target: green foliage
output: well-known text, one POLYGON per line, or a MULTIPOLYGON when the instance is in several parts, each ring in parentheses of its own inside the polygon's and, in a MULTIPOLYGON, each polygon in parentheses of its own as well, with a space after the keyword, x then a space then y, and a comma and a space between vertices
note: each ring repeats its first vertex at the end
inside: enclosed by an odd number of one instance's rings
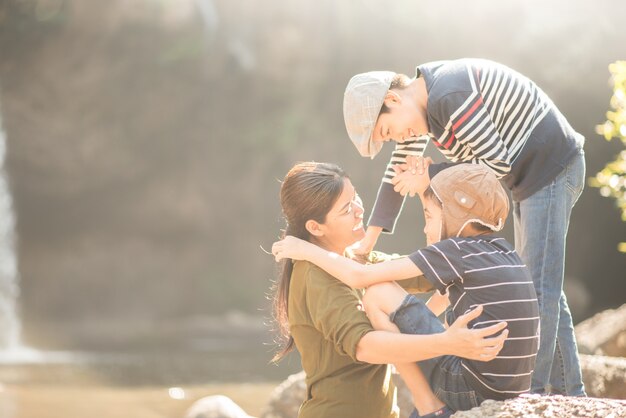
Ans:
MULTIPOLYGON (((596 132, 604 137, 607 141, 611 141, 614 137, 620 139, 626 148, 626 61, 618 61, 609 65, 614 93, 610 101, 611 110, 607 112, 607 119, 603 124, 596 126, 596 132)), ((622 220, 626 222, 626 149, 619 153, 616 159, 608 164, 591 179, 591 185, 600 188, 600 194, 605 197, 610 197, 615 199, 618 207, 620 208, 622 220)), ((618 250, 626 253, 626 242, 619 244, 618 250)))

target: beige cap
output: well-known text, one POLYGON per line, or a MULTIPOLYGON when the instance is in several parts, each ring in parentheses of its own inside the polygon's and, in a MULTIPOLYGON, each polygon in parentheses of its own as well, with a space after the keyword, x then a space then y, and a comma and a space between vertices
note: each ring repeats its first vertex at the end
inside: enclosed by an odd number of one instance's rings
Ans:
POLYGON ((442 227, 446 232, 447 237, 458 236, 464 227, 471 222, 476 222, 485 226, 494 231, 500 231, 504 226, 509 210, 509 202, 508 195, 495 175, 490 169, 480 164, 473 164, 463 163, 442 170, 431 179, 430 186, 442 204, 442 227))
POLYGON ((374 142, 371 137, 386 94, 396 73, 387 71, 373 71, 355 75, 349 82, 345 90, 343 106, 344 120, 348 134, 360 154, 365 157, 374 158, 382 148, 384 142, 374 142))

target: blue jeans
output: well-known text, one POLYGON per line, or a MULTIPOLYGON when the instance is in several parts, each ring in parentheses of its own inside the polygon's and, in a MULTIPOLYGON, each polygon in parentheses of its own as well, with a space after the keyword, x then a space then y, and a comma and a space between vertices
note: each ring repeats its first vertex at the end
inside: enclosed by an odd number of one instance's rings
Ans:
POLYGON ((563 289, 565 249, 566 238, 571 212, 583 189, 585 178, 585 167, 584 152, 581 147, 579 152, 552 182, 526 199, 513 203, 515 239, 516 250, 529 269, 535 285, 540 312, 540 345, 532 378, 531 393, 555 393, 572 396, 585 396, 571 315, 563 289))
MULTIPOLYGON (((484 400, 467 382, 462 373, 461 358, 454 356, 447 355, 421 361, 417 363, 428 381, 435 395, 450 408, 454 410, 468 410, 479 405, 484 400)), ((446 331, 440 320, 426 307, 424 303, 412 295, 407 295, 400 307, 390 315, 390 320, 397 325, 401 332, 405 334, 418 334, 422 335, 440 333, 446 331)))

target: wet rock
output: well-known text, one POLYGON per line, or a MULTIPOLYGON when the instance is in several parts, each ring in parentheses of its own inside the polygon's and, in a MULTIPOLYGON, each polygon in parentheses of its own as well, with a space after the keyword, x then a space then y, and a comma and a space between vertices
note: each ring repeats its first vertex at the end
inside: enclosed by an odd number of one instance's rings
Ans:
POLYGON ((202 398, 194 403, 184 415, 185 418, 254 418, 250 416, 233 401, 228 397, 221 395, 215 395, 202 398))
POLYGON ((586 391, 589 396, 605 398, 622 399, 626 399, 626 358, 619 357, 580 355, 581 368, 586 391))
POLYGON ((621 400, 590 398, 582 398, 557 396, 523 395, 517 398, 504 401, 485 400, 480 406, 467 411, 460 411, 454 414, 452 418, 479 418, 486 417, 509 418, 524 418, 547 417, 559 418, 566 417, 591 418, 619 418, 626 417, 626 401, 621 400))
POLYGON ((602 355, 620 357, 626 357, 626 303, 619 308, 603 311, 580 323, 575 328, 576 336, 579 352, 585 354, 602 355))

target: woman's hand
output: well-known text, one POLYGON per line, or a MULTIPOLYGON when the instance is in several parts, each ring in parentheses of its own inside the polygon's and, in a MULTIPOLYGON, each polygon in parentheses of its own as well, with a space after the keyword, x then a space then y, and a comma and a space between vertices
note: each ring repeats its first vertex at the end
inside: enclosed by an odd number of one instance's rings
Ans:
POLYGON ((272 246, 272 252, 277 262, 286 258, 296 260, 306 260, 310 250, 313 245, 307 241, 288 235, 281 240, 276 242, 272 246))
POLYGON ((478 306, 477 308, 459 317, 444 333, 449 340, 447 343, 455 356, 481 361, 489 361, 496 357, 502 348, 505 341, 508 335, 507 322, 501 322, 485 328, 475 329, 468 329, 467 326, 470 321, 478 317, 482 312, 482 306, 478 306), (501 331, 503 332, 496 336, 491 336, 501 331))

